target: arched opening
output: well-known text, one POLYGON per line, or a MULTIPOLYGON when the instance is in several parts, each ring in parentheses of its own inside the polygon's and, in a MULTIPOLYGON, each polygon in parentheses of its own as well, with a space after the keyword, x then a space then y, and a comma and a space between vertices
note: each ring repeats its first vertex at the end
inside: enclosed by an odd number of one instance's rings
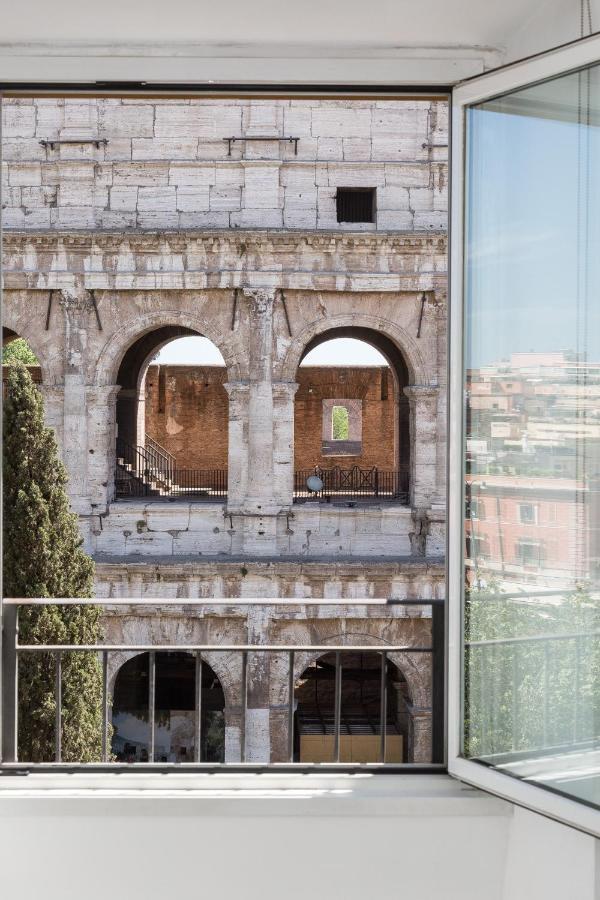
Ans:
POLYGON ((183 495, 200 499, 221 499, 227 495, 228 420, 228 397, 224 386, 227 380, 227 371, 222 355, 212 342, 187 326, 169 325, 154 330, 141 337, 125 352, 116 378, 120 387, 116 402, 117 446, 116 496, 174 497, 183 495))
POLYGON ((151 671, 150 653, 139 654, 123 664, 116 675, 112 711, 112 751, 118 762, 224 762, 225 733, 224 716, 224 695, 220 681, 208 664, 185 652, 161 652, 155 654, 154 719, 154 759, 151 759, 149 706, 151 671), (198 702, 196 684, 201 680, 200 751, 198 758, 196 747, 198 733, 197 720, 198 702))
POLYGON ((38 384, 42 384, 42 376, 40 364, 36 356, 29 343, 10 328, 3 326, 2 358, 3 388, 3 395, 5 394, 8 375, 8 367, 16 361, 20 361, 26 365, 34 383, 38 384))
MULTIPOLYGON (((382 674, 385 694, 385 762, 405 762, 411 758, 410 733, 407 711, 411 706, 408 686, 402 673, 391 660, 386 659, 383 674, 381 654, 373 652, 352 652, 339 651, 340 731, 340 762, 381 762, 382 674)), ((336 686, 336 651, 321 656, 308 666, 296 683, 295 690, 294 757, 299 762, 335 762, 336 686)))
POLYGON ((363 498, 408 503, 409 493, 410 441, 409 405, 403 389, 409 384, 409 373, 404 357, 394 342, 381 333, 368 328, 340 327, 319 334, 305 347, 296 376, 299 386, 295 399, 295 498, 297 502, 312 498, 325 502, 355 502, 363 498), (316 474, 323 486, 321 490, 311 491, 306 479, 316 474))

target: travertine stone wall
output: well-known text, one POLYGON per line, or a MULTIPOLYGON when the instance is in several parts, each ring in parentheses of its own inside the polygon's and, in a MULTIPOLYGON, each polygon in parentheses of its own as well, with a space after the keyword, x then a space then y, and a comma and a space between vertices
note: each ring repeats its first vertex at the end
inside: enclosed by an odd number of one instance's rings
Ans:
MULTIPOLYGON (((236 606, 233 598, 231 606, 203 607, 202 611, 182 604, 157 613, 155 609, 136 606, 107 607, 102 621, 106 637, 110 643, 159 644, 193 643, 218 644, 226 633, 231 644, 320 645, 380 645, 382 630, 389 646, 426 647, 431 645, 431 607, 386 607, 385 612, 374 606, 323 605, 315 608, 302 603, 248 607, 236 606)), ((288 653, 249 653, 247 694, 248 704, 245 722, 246 762, 288 762, 287 715, 289 699, 289 666, 288 653)), ((402 651, 388 655, 406 681, 408 701, 404 706, 409 762, 431 762, 431 660, 429 654, 402 651)), ((211 651, 203 654, 203 658, 219 678, 225 697, 225 759, 229 762, 240 762, 240 700, 241 654, 211 651)), ((133 653, 116 652, 109 655, 109 687, 111 694, 119 668, 133 653)), ((323 653, 296 653, 294 672, 296 682, 311 662, 323 653)))
POLYGON ((6 99, 3 104, 3 223, 7 228, 131 230, 135 229, 244 228, 327 229, 409 231, 445 231, 447 204, 447 103, 442 101, 198 99, 186 100, 47 98, 39 99, 6 99), (337 225, 335 199, 337 187, 365 186, 377 188, 376 225, 337 225), (273 141, 234 142, 229 156, 226 137, 273 136, 273 141), (88 143, 43 144, 39 142, 88 140, 88 143), (276 138, 297 137, 297 155, 293 144, 276 138), (96 138, 107 143, 89 143, 96 138))
MULTIPOLYGON (((80 516, 87 546, 95 552, 149 557, 199 555, 266 557, 369 555, 403 558, 438 558, 443 551, 445 476, 446 204, 446 103, 441 101, 197 99, 185 100, 45 98, 6 100, 3 109, 4 325, 28 340, 39 358, 48 420, 55 430, 70 472, 71 500, 80 516), (410 407, 410 506, 354 510, 292 507, 295 432, 294 411, 298 366, 307 345, 327 333, 357 328, 387 340, 404 361, 409 382, 399 400, 410 407), (185 511, 158 503, 148 515, 114 502, 116 412, 121 362, 135 346, 148 363, 165 327, 203 334, 220 348, 227 370, 229 497, 221 506, 183 504, 185 511), (338 186, 368 186, 377 188, 377 218, 374 224, 337 224, 334 197, 338 186), (298 137, 297 155, 293 144, 275 138, 298 137), (228 147, 223 137, 247 139, 228 147)), ((127 388, 133 416, 141 388, 143 359, 127 388)))

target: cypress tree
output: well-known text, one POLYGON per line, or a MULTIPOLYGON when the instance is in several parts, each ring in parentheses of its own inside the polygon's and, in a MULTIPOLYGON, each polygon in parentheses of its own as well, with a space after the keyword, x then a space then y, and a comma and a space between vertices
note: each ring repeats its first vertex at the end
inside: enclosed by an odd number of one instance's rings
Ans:
MULTIPOLYGON (((17 362, 10 367, 3 417, 3 563, 4 597, 66 597, 91 598, 93 587, 94 563, 82 548, 77 516, 71 511, 66 490, 67 472, 59 457, 54 432, 44 424, 43 400, 23 363, 17 362)), ((73 651, 62 655, 62 759, 67 762, 100 760, 101 756, 102 707, 102 677, 98 654, 73 651)), ((54 759, 55 715, 54 681, 55 659, 53 654, 20 654, 19 671, 19 759, 26 761, 49 761, 54 759)), ((99 609, 91 603, 66 607, 53 606, 21 607, 19 613, 19 643, 95 643, 100 637, 99 609)))

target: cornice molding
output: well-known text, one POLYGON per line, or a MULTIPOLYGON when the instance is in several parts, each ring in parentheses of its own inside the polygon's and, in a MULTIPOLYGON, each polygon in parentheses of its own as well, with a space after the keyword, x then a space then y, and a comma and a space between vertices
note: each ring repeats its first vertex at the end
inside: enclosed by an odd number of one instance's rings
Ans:
POLYGON ((5 229, 3 233, 4 251, 17 252, 26 247, 36 247, 42 252, 54 252, 58 249, 68 248, 72 252, 119 251, 125 246, 138 252, 158 254, 198 249, 218 253, 221 249, 237 247, 241 256, 255 252, 299 252, 305 247, 325 253, 348 251, 381 251, 409 253, 446 253, 448 234, 441 232, 364 233, 350 232, 301 232, 258 230, 245 231, 223 230, 175 232, 167 231, 106 232, 26 231, 5 229))

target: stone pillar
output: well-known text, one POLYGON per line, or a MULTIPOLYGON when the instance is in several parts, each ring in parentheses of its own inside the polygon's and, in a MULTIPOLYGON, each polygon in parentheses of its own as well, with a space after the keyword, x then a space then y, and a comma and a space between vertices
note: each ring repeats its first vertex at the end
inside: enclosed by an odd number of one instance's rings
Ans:
POLYGON ((410 409, 411 457, 411 506, 417 510, 428 509, 436 496, 437 432, 437 404, 439 390, 438 386, 413 385, 405 388, 404 392, 409 399, 410 409))
MULTIPOLYGON (((270 762, 270 653, 262 652, 248 653, 247 684, 247 704, 245 724, 245 758, 247 762, 266 763, 270 762)), ((256 645, 268 643, 269 625, 271 611, 266 606, 249 607, 247 619, 248 643, 256 645)))
POLYGON ((88 320, 92 305, 89 293, 83 289, 61 290, 60 303, 64 313, 65 325, 64 397, 63 432, 63 458, 69 474, 69 483, 68 488, 73 510, 82 515, 89 515, 91 510, 88 483, 88 444, 87 421, 86 376, 85 370, 88 320))
POLYGON ((435 293, 435 305, 438 379, 439 389, 437 407, 437 433, 436 442, 437 448, 436 471, 436 489, 433 502, 438 508, 446 508, 447 446, 447 413, 448 403, 447 380, 447 310, 446 293, 445 289, 435 293))
POLYGON ((228 509, 235 512, 242 509, 247 490, 248 460, 247 446, 248 442, 248 404, 249 384, 242 382, 228 382, 224 386, 229 396, 228 469, 228 509))
POLYGON ((37 385, 44 400, 44 416, 46 425, 54 430, 58 448, 62 459, 63 449, 64 407, 64 389, 62 385, 47 385, 43 384, 37 385))
POLYGON ((274 472, 273 483, 274 489, 273 493, 276 503, 285 507, 291 506, 293 502, 294 478, 295 463, 294 458, 294 398, 299 385, 294 382, 274 382, 273 387, 274 421, 273 446, 273 456, 274 472))
POLYGON ((120 389, 117 384, 90 388, 87 393, 89 440, 88 465, 89 493, 94 512, 101 513, 106 511, 109 503, 114 497, 115 469, 115 415, 116 399, 120 389))
POLYGON ((272 290, 247 288, 242 292, 249 302, 250 322, 250 365, 251 379, 249 383, 248 406, 248 477, 245 507, 248 512, 264 512, 273 508, 273 397, 272 374, 273 338, 273 306, 276 292, 272 290))

